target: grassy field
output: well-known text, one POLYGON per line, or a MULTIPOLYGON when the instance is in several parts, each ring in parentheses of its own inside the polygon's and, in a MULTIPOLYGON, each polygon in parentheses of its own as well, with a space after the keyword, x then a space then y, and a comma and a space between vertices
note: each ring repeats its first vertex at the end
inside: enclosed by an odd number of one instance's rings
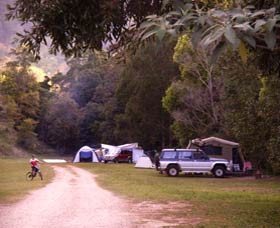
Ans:
POLYGON ((28 163, 29 158, 23 159, 5 159, 1 158, 0 161, 0 203, 11 203, 15 202, 20 199, 30 191, 44 186, 51 181, 52 177, 53 177, 54 173, 52 169, 49 165, 45 164, 41 165, 41 169, 44 176, 44 180, 42 182, 38 176, 32 181, 26 181, 25 177, 26 171, 30 171, 30 167, 28 163))
MULTIPOLYGON (((202 222, 197 226, 201 227, 267 227, 271 228, 276 227, 280 227, 280 182, 279 178, 275 178, 256 180, 251 177, 233 177, 221 179, 217 179, 212 177, 195 176, 180 176, 177 178, 172 178, 159 174, 155 170, 135 169, 133 165, 125 164, 94 164, 79 164, 78 166, 86 169, 98 175, 97 180, 103 187, 121 196, 124 196, 136 202, 149 201, 164 205, 170 202, 176 202, 187 205, 179 210, 170 211, 157 216, 169 216, 168 212, 178 217, 185 218, 202 218, 202 222)), ((54 174, 52 168, 46 164, 40 166, 45 177, 43 181, 37 178, 31 182, 25 180, 25 174, 30 168, 26 159, 0 159, 0 203, 11 203, 20 199, 31 190, 45 186, 52 178, 54 174)))
POLYGON ((176 178, 171 178, 160 174, 153 170, 137 169, 128 164, 79 164, 79 166, 99 175, 97 180, 103 187, 120 195, 135 199, 135 201, 151 200, 158 203, 166 203, 171 201, 182 202, 192 205, 190 210, 183 210, 175 212, 177 216, 193 218, 198 217, 203 218, 204 222, 199 224, 200 227, 280 227, 280 180, 275 178, 256 180, 252 177, 232 177, 221 179, 211 177, 206 177, 180 176, 176 178))

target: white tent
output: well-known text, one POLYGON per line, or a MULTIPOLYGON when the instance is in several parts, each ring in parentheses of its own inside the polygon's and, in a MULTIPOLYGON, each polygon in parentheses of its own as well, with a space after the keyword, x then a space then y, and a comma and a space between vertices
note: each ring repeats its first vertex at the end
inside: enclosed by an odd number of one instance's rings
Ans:
POLYGON ((117 156, 121 150, 121 149, 116 146, 109 145, 105 144, 101 144, 101 148, 105 149, 105 152, 104 157, 105 155, 108 156, 117 156))
POLYGON ((119 148, 123 150, 131 150, 135 148, 138 148, 138 143, 129 143, 131 144, 127 144, 116 146, 119 148))
POLYGON ((131 144, 127 144, 116 146, 122 150, 127 150, 132 151, 132 155, 133 163, 136 163, 141 156, 144 155, 144 151, 138 147, 138 143, 129 143, 131 144))
POLYGON ((78 152, 77 152, 73 161, 74 163, 79 162, 99 162, 99 161, 95 152, 93 149, 87 146, 82 146, 84 147, 80 148, 78 152))
POLYGON ((144 153, 143 149, 134 148, 132 151, 132 155, 133 163, 137 163, 137 162, 144 154, 144 153))
POLYGON ((151 160, 148 156, 144 155, 142 155, 138 160, 135 166, 135 168, 154 168, 154 166, 151 160))
POLYGON ((114 157, 118 156, 119 153, 123 150, 133 151, 132 152, 132 157, 133 163, 136 163, 140 157, 144 154, 144 151, 138 147, 138 143, 129 143, 131 144, 127 144, 116 146, 109 145, 105 144, 101 144, 101 146, 102 148, 107 150, 108 151, 104 154, 105 158, 106 156, 110 157, 114 157))

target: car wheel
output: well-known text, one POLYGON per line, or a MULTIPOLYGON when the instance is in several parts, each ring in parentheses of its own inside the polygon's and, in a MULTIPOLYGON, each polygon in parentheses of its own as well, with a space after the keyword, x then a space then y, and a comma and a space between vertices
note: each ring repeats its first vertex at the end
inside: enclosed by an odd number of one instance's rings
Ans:
POLYGON ((213 173, 215 177, 220 178, 224 177, 225 173, 225 168, 222 166, 216 166, 213 171, 213 173))
POLYGON ((178 176, 179 172, 179 170, 177 166, 173 165, 172 165, 170 166, 169 166, 167 170, 167 174, 172 177, 174 177, 178 176))
POLYGON ((116 157, 114 160, 114 163, 119 163, 118 159, 116 157))

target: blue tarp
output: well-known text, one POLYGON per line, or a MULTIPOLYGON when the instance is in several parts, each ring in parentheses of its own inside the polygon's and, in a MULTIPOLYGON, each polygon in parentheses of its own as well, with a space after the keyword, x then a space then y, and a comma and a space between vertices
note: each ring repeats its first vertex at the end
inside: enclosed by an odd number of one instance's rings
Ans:
POLYGON ((80 154, 80 158, 85 159, 93 158, 92 157, 92 152, 85 152, 81 151, 80 154))

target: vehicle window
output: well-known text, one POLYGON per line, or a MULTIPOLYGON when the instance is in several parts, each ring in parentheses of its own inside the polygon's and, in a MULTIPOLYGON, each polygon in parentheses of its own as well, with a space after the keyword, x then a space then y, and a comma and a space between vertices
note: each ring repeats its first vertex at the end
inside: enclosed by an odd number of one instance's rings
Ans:
POLYGON ((181 151, 183 152, 179 152, 179 159, 187 159, 187 160, 192 158, 192 152, 190 151, 181 151))
POLYGON ((194 152, 193 154, 193 158, 196 159, 200 159, 204 158, 203 154, 200 152, 194 152))
POLYGON ((222 147, 215 146, 209 145, 205 145, 207 146, 203 146, 201 149, 208 155, 220 155, 224 154, 222 152, 222 147))
POLYGON ((165 151, 163 154, 162 158, 165 159, 176 159, 176 152, 174 151, 165 151))

